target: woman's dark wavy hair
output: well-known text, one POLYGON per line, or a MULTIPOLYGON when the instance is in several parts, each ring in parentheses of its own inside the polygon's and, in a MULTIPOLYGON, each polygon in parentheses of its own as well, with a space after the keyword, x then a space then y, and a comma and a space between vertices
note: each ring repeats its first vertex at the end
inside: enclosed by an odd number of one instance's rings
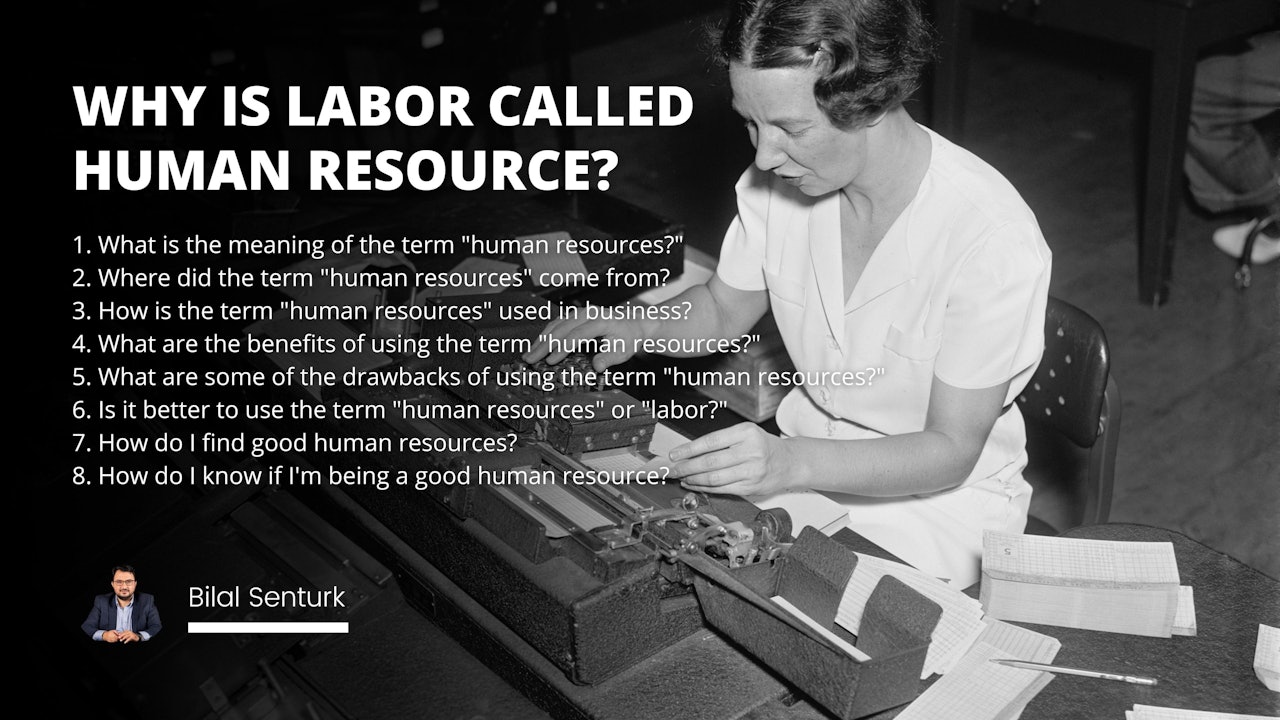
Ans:
POLYGON ((813 90, 818 105, 834 126, 844 129, 864 125, 909 97, 918 87, 922 68, 935 58, 935 34, 914 0, 731 0, 727 19, 709 31, 709 43, 714 59, 725 68, 734 61, 756 69, 816 67, 820 73, 813 90))

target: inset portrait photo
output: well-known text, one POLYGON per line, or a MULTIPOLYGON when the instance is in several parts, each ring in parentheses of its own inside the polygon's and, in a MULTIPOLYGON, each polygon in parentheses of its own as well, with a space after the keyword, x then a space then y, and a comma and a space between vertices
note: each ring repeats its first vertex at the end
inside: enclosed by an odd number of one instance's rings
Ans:
POLYGON ((111 592, 95 596, 91 609, 81 626, 86 635, 96 642, 127 644, 146 642, 160 632, 162 626, 154 597, 147 593, 139 592, 138 572, 131 565, 119 565, 111 568, 110 581, 111 592))

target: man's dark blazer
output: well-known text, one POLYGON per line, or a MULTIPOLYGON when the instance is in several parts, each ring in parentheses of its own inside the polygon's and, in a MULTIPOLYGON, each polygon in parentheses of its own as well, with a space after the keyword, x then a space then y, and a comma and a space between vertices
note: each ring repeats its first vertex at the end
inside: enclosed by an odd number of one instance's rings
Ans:
MULTIPOLYGON (((97 631, 115 630, 116 624, 116 596, 112 593, 95 596, 93 607, 82 625, 84 632, 92 638, 97 631)), ((152 595, 144 593, 136 593, 131 607, 132 613, 132 630, 140 635, 145 631, 152 638, 161 630, 162 625, 152 595)))

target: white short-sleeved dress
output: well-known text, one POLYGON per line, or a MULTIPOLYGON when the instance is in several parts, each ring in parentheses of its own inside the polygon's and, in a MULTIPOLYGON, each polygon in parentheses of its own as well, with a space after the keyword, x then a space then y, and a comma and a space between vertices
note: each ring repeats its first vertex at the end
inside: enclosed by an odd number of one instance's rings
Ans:
POLYGON ((838 193, 812 199, 768 173, 751 168, 736 184, 738 214, 724 238, 717 273, 729 286, 748 291, 768 290, 772 311, 793 363, 800 372, 863 371, 868 385, 809 385, 793 389, 778 407, 777 422, 784 435, 826 438, 873 438, 923 430, 933 377, 959 388, 982 389, 1011 380, 1004 407, 970 476, 957 489, 890 499, 828 493, 848 508, 853 529, 917 567, 964 588, 977 580, 984 528, 1022 532, 1031 492, 1021 473, 1026 464, 1024 424, 1014 400, 1034 371, 1041 356, 1052 257, 1031 210, 1005 177, 977 157, 924 127, 933 142, 930 166, 914 199, 896 220, 870 258, 846 303, 843 285, 838 193))

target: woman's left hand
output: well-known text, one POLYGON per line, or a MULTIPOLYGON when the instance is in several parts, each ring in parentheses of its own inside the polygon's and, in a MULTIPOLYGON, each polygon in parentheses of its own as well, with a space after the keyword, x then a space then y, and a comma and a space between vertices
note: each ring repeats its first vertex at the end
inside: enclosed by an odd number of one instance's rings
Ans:
POLYGON ((707 492, 746 495, 766 494, 794 487, 798 483, 797 458, 792 457, 787 441, 765 431, 753 423, 745 422, 725 429, 710 433, 673 449, 669 454, 674 463, 672 476, 681 478, 682 486, 688 489, 707 492))

